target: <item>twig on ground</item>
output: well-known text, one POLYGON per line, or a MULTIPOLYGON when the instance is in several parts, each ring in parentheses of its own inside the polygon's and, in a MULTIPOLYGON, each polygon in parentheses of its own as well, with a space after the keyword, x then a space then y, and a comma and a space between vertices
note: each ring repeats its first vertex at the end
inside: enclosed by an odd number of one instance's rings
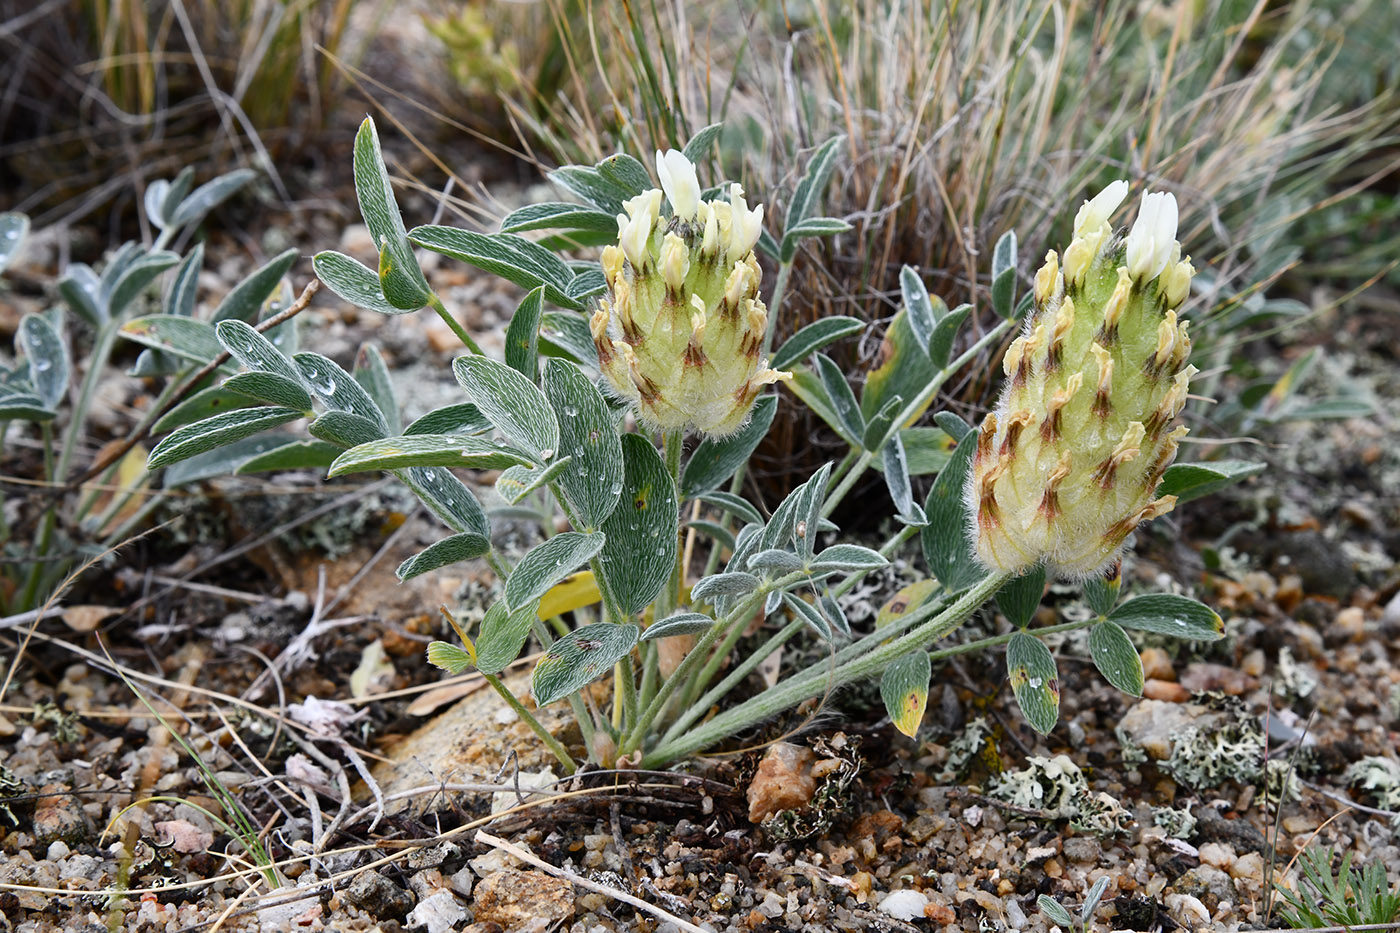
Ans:
POLYGON ((706 933, 701 928, 672 913, 625 892, 594 882, 568 870, 550 864, 508 841, 481 830, 477 830, 475 837, 476 841, 504 851, 516 858, 548 873, 564 879, 575 885, 628 904, 659 919, 671 922, 689 933, 706 933))

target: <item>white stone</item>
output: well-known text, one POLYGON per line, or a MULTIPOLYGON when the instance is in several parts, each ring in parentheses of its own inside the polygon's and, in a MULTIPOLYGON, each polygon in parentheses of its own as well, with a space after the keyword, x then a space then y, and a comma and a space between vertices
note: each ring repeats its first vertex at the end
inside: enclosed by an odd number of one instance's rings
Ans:
POLYGON ((890 893, 879 902, 878 909, 882 912, 898 920, 907 921, 923 918, 925 909, 929 902, 928 897, 921 892, 907 889, 890 893))
POLYGON ((420 901, 408 914, 407 923, 409 927, 424 927, 427 933, 451 933, 466 917, 466 913, 452 892, 442 891, 420 901))

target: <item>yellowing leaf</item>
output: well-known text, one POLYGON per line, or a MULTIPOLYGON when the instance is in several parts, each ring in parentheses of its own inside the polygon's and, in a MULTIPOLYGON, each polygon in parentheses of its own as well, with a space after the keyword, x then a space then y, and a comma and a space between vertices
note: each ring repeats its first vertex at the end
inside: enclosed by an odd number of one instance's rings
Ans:
POLYGON ((893 597, 880 608, 875 623, 876 630, 882 628, 898 620, 927 601, 939 587, 938 581, 931 579, 926 579, 908 585, 899 590, 893 597))
POLYGON ((584 570, 571 575, 547 591, 540 600, 538 615, 540 619, 545 620, 580 608, 598 603, 602 598, 592 571, 584 570))

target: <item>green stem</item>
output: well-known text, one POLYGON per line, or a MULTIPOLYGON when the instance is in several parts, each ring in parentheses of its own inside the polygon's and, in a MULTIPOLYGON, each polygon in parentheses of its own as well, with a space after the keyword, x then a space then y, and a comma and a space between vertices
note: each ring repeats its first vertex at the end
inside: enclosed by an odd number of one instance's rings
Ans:
POLYGON ((822 509, 822 517, 829 517, 850 490, 862 476, 873 460, 873 454, 868 451, 862 451, 851 469, 843 478, 841 482, 829 495, 822 509))
POLYGON ((620 727, 624 733, 635 723, 638 713, 638 700, 635 685, 635 670, 630 654, 621 658, 615 667, 614 676, 620 686, 619 690, 621 715, 620 727))
POLYGON ((703 715, 713 704, 726 695, 766 658, 803 629, 804 623, 800 620, 794 620, 776 633, 738 665, 722 680, 697 700, 685 703, 685 712, 671 725, 663 736, 662 743, 670 742, 703 715))
POLYGON ((953 631, 962 624, 1010 578, 1006 573, 993 573, 968 590, 954 603, 937 616, 915 630, 828 671, 814 670, 785 682, 716 717, 683 737, 658 745, 643 761, 643 767, 656 767, 693 753, 811 698, 817 697, 837 687, 873 675, 897 658, 916 650, 926 650, 929 644, 953 631))
POLYGON ((485 355, 479 345, 445 307, 437 294, 430 291, 428 303, 459 339, 471 352, 477 355, 485 355))
POLYGON ((576 764, 565 748, 514 695, 495 674, 481 674, 498 694, 522 719, 558 759, 566 774, 573 774, 577 768, 576 764))
MULTIPOLYGON (((30 569, 18 606, 22 611, 34 608, 36 598, 48 567, 44 559, 48 553, 57 519, 57 489, 50 489, 54 498, 42 517, 39 532, 35 546, 35 560, 30 569)), ((40 427, 43 444, 43 457, 46 474, 50 477, 62 479, 54 472, 53 438, 52 425, 48 422, 42 422, 40 427)))
POLYGON ((761 605, 768 592, 791 585, 804 576, 803 571, 797 571, 767 583, 746 597, 726 614, 725 618, 707 630, 673 672, 663 683, 655 696, 640 715, 636 725, 626 737, 620 750, 621 754, 628 754, 641 746, 653 722, 679 687, 688 682, 693 671, 706 659, 711 648, 736 625, 744 625, 757 607, 761 605))

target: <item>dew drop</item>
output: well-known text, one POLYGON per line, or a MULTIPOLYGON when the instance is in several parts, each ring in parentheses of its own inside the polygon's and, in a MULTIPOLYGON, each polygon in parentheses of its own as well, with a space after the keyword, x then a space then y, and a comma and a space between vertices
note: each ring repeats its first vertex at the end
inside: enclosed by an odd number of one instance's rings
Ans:
POLYGON ((17 229, 9 229, 5 231, 5 238, 8 240, 14 240, 18 239, 19 234, 17 229))
POLYGON ((1028 685, 1033 689, 1039 689, 1042 685, 1043 682, 1041 678, 1037 677, 1033 677, 1028 680, 1028 685))
POLYGON ((32 364, 35 370, 39 372, 44 372, 49 370, 53 363, 47 359, 35 359, 32 364))

